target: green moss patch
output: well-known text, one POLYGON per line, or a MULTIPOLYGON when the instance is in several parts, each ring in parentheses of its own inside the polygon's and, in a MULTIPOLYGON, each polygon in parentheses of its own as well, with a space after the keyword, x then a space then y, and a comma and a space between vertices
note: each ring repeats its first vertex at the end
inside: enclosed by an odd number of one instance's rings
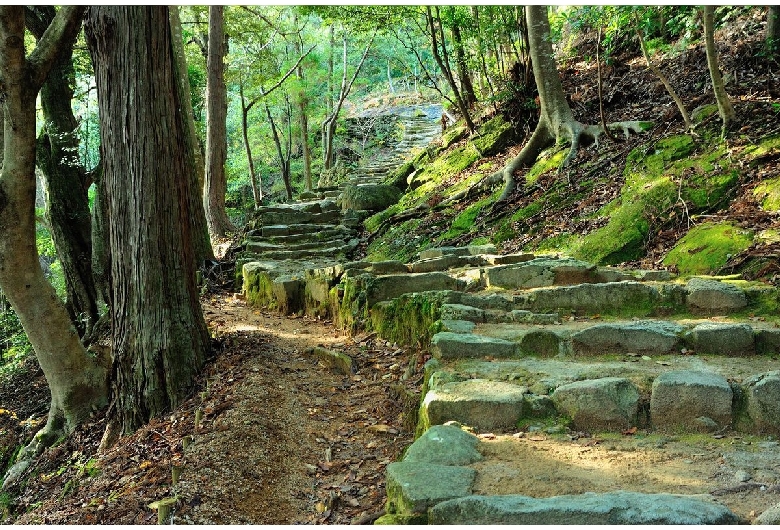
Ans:
POLYGON ((498 153, 514 140, 514 130, 510 123, 506 122, 503 117, 499 115, 484 123, 478 130, 478 134, 473 140, 473 144, 483 156, 491 156, 498 153))
POLYGON ((761 207, 766 211, 770 211, 775 212, 780 211, 780 177, 765 181, 754 189, 754 196, 761 201, 761 207))
POLYGON ((382 339, 392 341, 405 346, 427 348, 433 335, 439 331, 441 327, 439 320, 442 301, 435 293, 415 293, 403 295, 391 301, 381 302, 375 305, 370 312, 372 327, 382 339))
POLYGON ((679 241, 663 260, 664 265, 677 267, 681 275, 716 273, 728 260, 732 256, 746 249, 752 241, 753 234, 730 223, 706 223, 693 228, 679 241))
POLYGON ((526 183, 530 185, 535 183, 539 178, 542 175, 550 171, 558 169, 562 163, 567 153, 567 149, 559 148, 552 148, 541 153, 534 165, 531 168, 526 175, 526 183))

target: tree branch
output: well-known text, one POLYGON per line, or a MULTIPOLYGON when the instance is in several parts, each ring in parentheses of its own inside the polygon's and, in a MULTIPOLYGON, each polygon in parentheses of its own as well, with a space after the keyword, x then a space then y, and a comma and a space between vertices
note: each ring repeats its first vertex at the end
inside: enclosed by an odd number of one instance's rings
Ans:
POLYGON ((41 87, 64 41, 74 38, 80 28, 82 18, 86 12, 87 6, 63 6, 57 13, 53 20, 40 39, 35 49, 28 57, 28 62, 30 69, 30 78, 36 90, 41 87))

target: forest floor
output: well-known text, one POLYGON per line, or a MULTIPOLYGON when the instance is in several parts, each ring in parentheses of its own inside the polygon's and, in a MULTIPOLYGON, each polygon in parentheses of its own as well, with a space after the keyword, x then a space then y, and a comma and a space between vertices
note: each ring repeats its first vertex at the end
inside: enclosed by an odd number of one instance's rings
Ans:
MULTIPOLYGON (((23 484, 5 495, 6 521, 18 524, 156 524, 157 516, 149 503, 177 496, 172 522, 183 524, 369 524, 383 513, 385 469, 413 440, 413 433, 404 429, 403 411, 390 386, 399 383, 418 390, 420 371, 408 378, 410 359, 418 369, 425 357, 367 335, 348 338, 327 322, 282 316, 248 308, 240 298, 228 293, 203 300, 206 317, 221 349, 209 363, 193 396, 168 416, 156 419, 107 451, 98 452, 105 421, 99 416, 65 441, 43 453, 23 484), (349 354, 358 366, 355 374, 341 375, 319 364, 308 349, 319 345, 349 354), (176 486, 172 484, 172 468, 181 470, 176 486)), ((777 503, 780 455, 764 446, 778 443, 731 433, 723 435, 661 436, 635 430, 620 434, 480 433, 487 459, 475 465, 479 473, 474 492, 482 494, 520 493, 537 497, 619 489, 690 494, 710 493, 747 520, 777 503)), ((32 369, 16 383, 44 387, 40 373, 32 369)), ((36 421, 45 420, 46 394, 39 394, 36 421)))

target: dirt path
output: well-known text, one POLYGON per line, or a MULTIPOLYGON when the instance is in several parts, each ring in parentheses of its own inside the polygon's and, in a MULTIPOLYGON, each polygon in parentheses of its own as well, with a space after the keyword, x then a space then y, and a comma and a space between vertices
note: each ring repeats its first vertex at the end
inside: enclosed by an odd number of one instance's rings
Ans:
POLYGON ((406 364, 406 351, 370 337, 347 338, 328 324, 304 318, 288 318, 247 308, 243 301, 230 297, 214 297, 203 304, 209 328, 216 331, 222 349, 207 367, 198 393, 167 417, 157 419, 102 454, 96 454, 104 422, 99 418, 65 443, 43 454, 36 476, 32 476, 12 511, 21 514, 15 523, 155 524, 158 517, 147 505, 157 500, 177 496, 172 522, 196 524, 270 524, 371 522, 381 514, 384 504, 384 470, 413 440, 410 432, 402 432, 402 413, 397 401, 391 398, 389 386, 400 379, 406 364), (358 370, 352 375, 342 375, 320 365, 307 349, 319 345, 352 355, 358 370), (178 484, 172 486, 171 467, 181 468, 178 484))

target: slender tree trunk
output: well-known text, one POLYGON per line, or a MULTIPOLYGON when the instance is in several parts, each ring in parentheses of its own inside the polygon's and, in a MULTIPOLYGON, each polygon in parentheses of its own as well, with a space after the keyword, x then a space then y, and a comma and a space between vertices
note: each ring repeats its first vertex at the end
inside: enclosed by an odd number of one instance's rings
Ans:
POLYGON ((780 48, 780 4, 775 4, 767 7, 767 21, 765 39, 765 46, 770 55, 771 58, 777 59, 780 48))
POLYGON ((272 115, 268 104, 264 103, 266 114, 272 131, 272 135, 277 152, 277 159, 279 163, 281 175, 285 187, 288 201, 293 199, 293 192, 290 180, 289 159, 285 159, 284 152, 276 123, 272 115))
POLYGON ((453 93, 456 104, 470 131, 475 131, 476 127, 472 120, 468 107, 462 96, 453 76, 449 63, 441 20, 438 6, 435 6, 436 16, 434 17, 430 6, 426 6, 426 11, 428 28, 431 39, 431 49, 435 60, 445 77, 453 93), (439 48, 439 42, 441 46, 441 51, 439 48))
POLYGON ((92 6, 88 13, 86 31, 91 54, 95 63, 101 126, 101 138, 105 159, 105 178, 110 224, 111 265, 113 294, 112 331, 116 378, 116 405, 112 419, 125 432, 130 432, 154 417, 175 407, 189 392, 209 346, 208 332, 200 307, 195 279, 195 259, 189 194, 195 194, 191 146, 185 141, 186 119, 180 111, 182 105, 175 75, 175 62, 168 8, 164 6, 92 6))
POLYGON ((467 65, 459 23, 453 21, 452 33, 456 55, 456 62, 458 74, 460 81, 461 91, 463 95, 464 103, 471 108, 477 101, 477 99, 467 65))
POLYGON ((185 140, 192 155, 193 170, 191 173, 194 179, 191 188, 199 192, 189 197, 191 210, 193 214, 193 234, 195 247, 196 263, 201 264, 206 260, 214 260, 214 254, 209 235, 202 198, 205 178, 205 162, 196 130, 186 58, 184 51, 181 26, 178 6, 169 7, 171 29, 173 37, 173 49, 175 60, 177 88, 180 92, 181 109, 185 119, 185 140))
POLYGON ((209 7, 209 21, 207 79, 206 99, 207 103, 207 127, 205 184, 203 200, 209 233, 212 239, 224 238, 228 233, 236 230, 227 215, 225 208, 225 199, 227 188, 225 165, 227 154, 227 134, 226 129, 227 107, 227 93, 224 75, 224 56, 226 52, 226 39, 224 31, 224 19, 223 6, 213 5, 209 7))
POLYGON ((390 94, 395 94, 396 91, 394 86, 390 62, 388 59, 386 65, 386 70, 388 82, 388 87, 390 94))
POLYGON ((24 43, 25 14, 23 6, 0 6, 0 76, 3 80, 4 144, 5 155, 0 176, 0 287, 16 313, 34 349, 51 391, 51 405, 47 423, 21 455, 19 459, 26 461, 64 434, 70 433, 97 407, 106 404, 108 370, 86 352, 64 306, 43 274, 38 259, 35 234, 35 197, 36 97, 62 43, 72 38, 78 31, 84 7, 62 7, 33 52, 26 57, 24 43))
MULTIPOLYGON (((84 167, 74 161, 73 154, 78 152, 79 140, 77 132, 78 124, 72 110, 74 72, 72 58, 76 35, 66 42, 62 42, 56 59, 41 89, 41 102, 45 122, 37 142, 36 162, 44 174, 47 189, 46 198, 46 213, 51 229, 52 238, 64 273, 66 288, 66 309, 80 336, 87 337, 98 318, 98 297, 93 277, 91 263, 92 254, 90 209, 87 195, 91 180, 84 167)), ((32 6, 27 9, 26 24, 38 42, 55 17, 56 12, 53 6, 32 6)))
POLYGON ((736 114, 734 109, 726 92, 724 83, 719 69, 717 52, 714 40, 714 5, 705 5, 703 10, 705 45, 708 67, 720 116, 723 122, 722 134, 724 138, 736 119, 736 114))
POLYGON ((254 209, 260 208, 263 198, 261 185, 258 185, 255 170, 252 152, 248 136, 248 114, 255 102, 247 102, 244 94, 243 79, 239 84, 239 92, 242 110, 242 132, 248 164, 251 188, 252 188, 254 209))
POLYGON ((666 77, 657 66, 652 63, 645 43, 644 38, 639 27, 638 17, 634 13, 634 19, 635 29, 643 55, 649 68, 661 81, 664 85, 668 93, 677 106, 684 120, 686 130, 691 130, 693 126, 688 113, 682 101, 666 77))
MULTIPOLYGON (((297 76, 300 84, 300 88, 297 94, 297 102, 299 122, 301 147, 302 148, 305 191, 312 191, 311 156, 309 140, 308 113, 308 100, 304 80, 303 65, 299 64, 297 70, 297 76)), ((297 42, 297 49, 299 57, 302 57, 304 53, 302 40, 299 35, 297 42)))

